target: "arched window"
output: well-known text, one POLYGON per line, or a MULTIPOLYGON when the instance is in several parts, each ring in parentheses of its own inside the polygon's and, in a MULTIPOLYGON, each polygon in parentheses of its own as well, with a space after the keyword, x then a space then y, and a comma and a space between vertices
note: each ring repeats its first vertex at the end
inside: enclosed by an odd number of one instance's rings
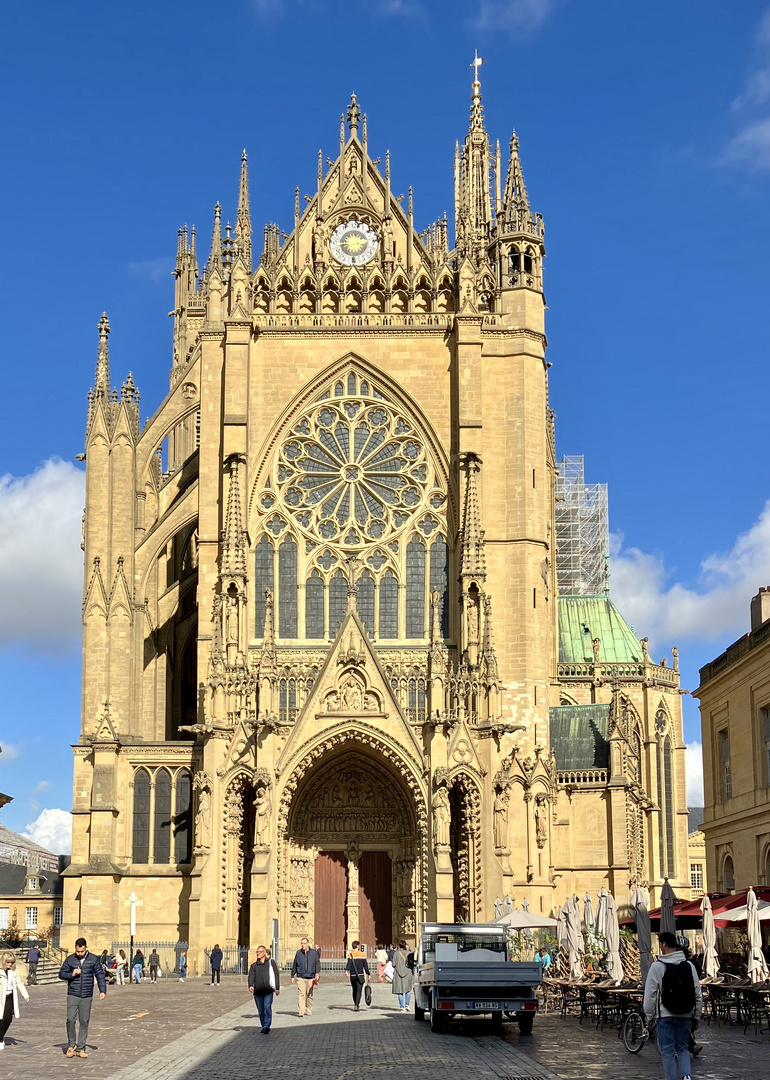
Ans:
POLYGON ((524 255, 523 260, 524 271, 527 275, 532 273, 533 265, 532 251, 528 248, 524 255))
POLYGON ((723 868, 723 877, 724 887, 726 891, 731 892, 735 891, 735 884, 734 865, 732 856, 728 855, 724 857, 723 868))
POLYGON ((279 680, 279 715, 281 722, 292 722, 296 717, 297 710, 296 699, 296 683, 294 679, 289 679, 283 678, 279 680))
POLYGON ((424 545, 417 537, 413 537, 407 546, 406 561, 406 638, 423 638, 425 631, 425 587, 426 553, 424 545))
POLYGON ((394 639, 398 637, 398 585, 392 570, 387 570, 380 581, 379 594, 379 639, 394 639))
POLYGON ((263 536, 255 548, 255 582, 254 591, 255 621, 255 636, 259 638, 263 637, 266 608, 265 591, 274 591, 274 549, 268 538, 263 536))
POLYGON ((410 678, 408 685, 408 714, 411 721, 416 723, 425 721, 425 701, 426 695, 424 678, 410 678))
POLYGON ((297 638, 297 564, 298 552, 297 545, 292 537, 287 537, 280 545, 278 553, 279 575, 278 605, 279 609, 279 637, 284 638, 297 638))
POLYGON ((314 570, 306 584, 305 608, 306 634, 307 639, 324 639, 324 583, 319 571, 314 570))
POLYGON ((357 606, 358 612, 370 636, 373 636, 374 628, 375 590, 374 580, 371 574, 365 570, 358 579, 357 606))
POLYGON ((132 862, 145 865, 149 859, 150 821, 150 778, 145 769, 138 769, 134 775, 133 794, 133 841, 132 862))
POLYGON ((329 586, 329 633, 331 638, 337 634, 345 614, 347 606, 347 580, 339 569, 332 577, 329 586))
POLYGON ((154 862, 158 864, 167 864, 170 860, 171 814, 171 778, 169 772, 165 769, 159 769, 155 776, 155 797, 153 835, 153 848, 154 862))
POLYGON ((664 763, 664 790, 667 848, 667 876, 676 877, 675 856, 675 826, 674 805, 672 748, 671 737, 667 735, 664 741, 663 755, 664 763))
POLYGON ((442 637, 447 638, 449 634, 448 617, 448 549, 446 541, 443 537, 438 537, 431 546, 430 553, 430 584, 431 592, 437 590, 441 596, 439 604, 440 625, 442 637))
POLYGON ((174 860, 177 865, 190 863, 192 850, 192 782, 190 772, 186 769, 181 769, 177 775, 176 782, 174 844, 174 860))
POLYGON ((352 372, 348 375, 347 384, 347 392, 349 396, 355 395, 356 391, 356 381, 355 376, 352 372))
POLYGON ((663 709, 658 709, 655 718, 655 726, 658 734, 656 755, 657 765, 658 799, 660 810, 658 817, 659 858, 662 877, 674 877, 676 870, 676 860, 673 765, 673 753, 671 736, 668 732, 668 717, 663 709))
POLYGON ((521 266, 521 260, 520 255, 517 249, 512 248, 509 254, 509 273, 516 273, 520 272, 521 266))

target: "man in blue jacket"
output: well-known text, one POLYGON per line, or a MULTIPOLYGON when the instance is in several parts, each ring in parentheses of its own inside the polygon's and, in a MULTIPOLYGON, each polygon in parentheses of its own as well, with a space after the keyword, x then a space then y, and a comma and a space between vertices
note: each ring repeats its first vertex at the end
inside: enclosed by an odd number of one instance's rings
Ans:
POLYGON ((221 987, 220 976, 221 978, 221 968, 223 957, 223 953, 218 943, 214 947, 210 955, 211 979, 211 985, 217 985, 221 987))
POLYGON ((68 983, 67 1006, 67 1031, 68 1045, 66 1056, 70 1058, 76 1055, 82 1058, 87 1058, 86 1045, 94 988, 94 978, 98 984, 101 1001, 106 997, 106 981, 103 967, 96 956, 88 952, 86 939, 81 937, 75 941, 75 953, 67 957, 60 970, 58 977, 68 983), (76 1026, 79 1022, 79 1032, 76 1032, 76 1026))

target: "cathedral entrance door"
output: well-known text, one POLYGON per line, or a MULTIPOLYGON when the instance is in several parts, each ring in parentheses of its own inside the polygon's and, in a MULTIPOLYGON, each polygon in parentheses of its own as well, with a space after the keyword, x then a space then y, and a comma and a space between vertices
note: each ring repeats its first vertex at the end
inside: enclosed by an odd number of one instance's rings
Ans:
POLYGON ((361 854, 359 861, 359 928, 360 940, 372 949, 378 945, 388 945, 393 939, 392 911, 393 907, 392 861, 387 851, 366 851, 361 854))
POLYGON ((346 937, 347 877, 347 859, 344 853, 340 851, 324 852, 318 853, 315 863, 314 904, 314 925, 313 944, 317 944, 327 955, 343 955, 346 937))

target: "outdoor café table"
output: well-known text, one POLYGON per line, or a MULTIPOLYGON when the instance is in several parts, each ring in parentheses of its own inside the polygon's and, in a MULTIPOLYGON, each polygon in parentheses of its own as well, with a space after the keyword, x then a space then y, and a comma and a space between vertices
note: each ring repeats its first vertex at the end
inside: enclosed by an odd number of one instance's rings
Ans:
POLYGON ((632 986, 626 987, 611 987, 601 992, 602 996, 606 995, 605 1001, 601 1002, 602 1015, 601 1019, 602 1025, 605 1018, 616 1017, 618 1028, 618 1037, 620 1037, 624 1016, 635 1006, 640 1006, 642 1002, 642 992, 640 988, 632 986))

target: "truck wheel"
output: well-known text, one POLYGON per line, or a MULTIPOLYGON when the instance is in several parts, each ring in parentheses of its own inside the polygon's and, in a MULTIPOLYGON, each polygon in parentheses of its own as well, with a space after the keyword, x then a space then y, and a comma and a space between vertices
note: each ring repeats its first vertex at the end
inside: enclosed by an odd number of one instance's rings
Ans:
POLYGON ((443 1032, 444 1026, 444 1018, 435 1009, 431 1009, 430 1019, 431 1031, 435 1033, 439 1033, 443 1032))
POLYGON ((519 1017, 518 1022, 519 1030, 521 1035, 530 1035, 532 1034, 534 1019, 534 1015, 526 1015, 519 1017))
POLYGON ((415 994, 414 1012, 414 1016, 416 1021, 423 1021, 425 1014, 425 1010, 417 1004, 416 996, 415 994))

